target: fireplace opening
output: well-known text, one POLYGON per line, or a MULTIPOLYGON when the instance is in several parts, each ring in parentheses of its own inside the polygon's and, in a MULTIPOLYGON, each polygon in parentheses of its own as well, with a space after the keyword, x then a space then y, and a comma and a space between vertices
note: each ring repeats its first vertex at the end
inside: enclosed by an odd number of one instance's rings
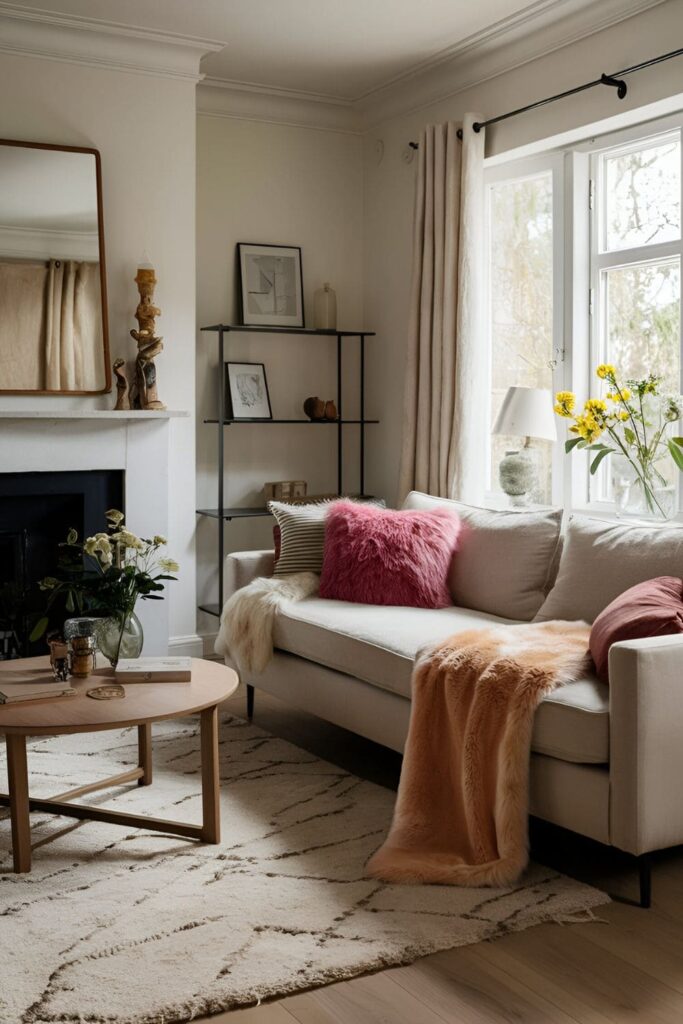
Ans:
MULTIPOLYGON (((36 621, 45 613, 47 594, 39 589, 38 582, 45 577, 58 575, 59 544, 64 541, 69 530, 73 527, 81 538, 105 529, 105 511, 113 507, 124 510, 124 472, 104 470, 82 471, 8 473, 0 474, 0 660, 47 653, 45 637, 31 643, 30 634, 36 621)), ((57 600, 50 611, 50 628, 60 628, 70 612, 57 600)))

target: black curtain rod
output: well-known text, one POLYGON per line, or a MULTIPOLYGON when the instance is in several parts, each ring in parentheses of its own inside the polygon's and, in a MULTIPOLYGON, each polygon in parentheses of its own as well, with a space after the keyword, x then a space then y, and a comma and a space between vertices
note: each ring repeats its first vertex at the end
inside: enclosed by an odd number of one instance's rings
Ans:
MULTIPOLYGON (((603 74, 598 78, 584 84, 497 116, 488 119, 482 122, 474 122, 473 129, 477 134, 484 128, 528 112, 535 109, 601 85, 605 85, 616 88, 618 99, 623 99, 627 93, 627 84, 623 81, 624 77, 644 69, 683 55, 683 47, 610 74, 603 74)), ((414 149, 419 149, 419 143, 410 141, 409 146, 414 149)), ((462 129, 458 129, 456 134, 461 140, 463 136, 462 129)))

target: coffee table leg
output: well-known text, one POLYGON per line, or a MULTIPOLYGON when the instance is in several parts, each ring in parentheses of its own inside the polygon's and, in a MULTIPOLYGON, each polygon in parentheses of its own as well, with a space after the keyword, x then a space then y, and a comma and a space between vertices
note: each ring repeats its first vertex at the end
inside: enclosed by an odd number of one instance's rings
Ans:
POLYGON ((31 871, 31 847, 26 746, 26 741, 23 735, 6 734, 12 842, 13 848, 13 865, 15 873, 24 873, 31 871))
POLYGON ((218 707, 214 706, 201 712, 201 760, 203 821, 202 826, 202 842, 216 844, 220 842, 220 787, 218 753, 218 707))
POLYGON ((143 774, 138 781, 139 786, 151 785, 153 779, 152 760, 152 741, 151 724, 138 725, 138 746, 139 752, 138 765, 143 770, 143 774))

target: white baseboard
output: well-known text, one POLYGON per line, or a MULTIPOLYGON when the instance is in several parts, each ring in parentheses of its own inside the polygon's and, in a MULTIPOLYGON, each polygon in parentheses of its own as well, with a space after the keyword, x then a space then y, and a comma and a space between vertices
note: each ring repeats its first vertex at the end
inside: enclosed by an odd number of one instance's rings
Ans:
POLYGON ((187 656, 201 658, 205 655, 206 646, 202 638, 196 634, 191 635, 171 637, 168 644, 169 654, 176 656, 187 656))
POLYGON ((215 656, 214 646, 218 633, 217 632, 205 633, 200 634, 198 638, 202 644, 203 654, 198 656, 208 657, 210 658, 215 656))

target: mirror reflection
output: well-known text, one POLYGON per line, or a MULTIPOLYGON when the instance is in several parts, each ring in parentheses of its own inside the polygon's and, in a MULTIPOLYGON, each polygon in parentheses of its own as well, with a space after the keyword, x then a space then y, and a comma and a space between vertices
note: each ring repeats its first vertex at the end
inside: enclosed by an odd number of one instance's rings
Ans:
POLYGON ((98 163, 95 151, 72 151, 0 142, 0 391, 64 393, 94 393, 110 390, 107 343, 103 258, 100 243, 100 197, 98 163))

